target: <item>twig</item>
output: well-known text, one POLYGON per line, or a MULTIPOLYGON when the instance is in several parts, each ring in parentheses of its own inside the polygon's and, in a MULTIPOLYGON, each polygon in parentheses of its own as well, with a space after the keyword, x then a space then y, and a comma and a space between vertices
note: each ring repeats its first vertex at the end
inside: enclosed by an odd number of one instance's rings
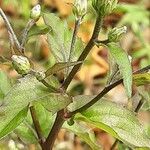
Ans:
POLYGON ((71 62, 71 58, 75 47, 76 37, 77 39, 77 33, 81 22, 81 18, 80 18, 75 21, 75 25, 72 38, 70 49, 69 60, 69 62, 71 62))
MULTIPOLYGON (((68 118, 69 117, 70 117, 75 114, 79 112, 85 111, 87 109, 97 102, 99 100, 112 89, 118 85, 123 82, 123 79, 121 79, 107 86, 94 98, 89 102, 80 108, 72 112, 69 112, 64 116, 68 118)), ((133 74, 142 73, 148 71, 150 69, 150 65, 146 67, 141 69, 134 72, 133 74)))
POLYGON ((33 122, 35 129, 36 132, 39 140, 39 144, 40 144, 43 150, 45 149, 44 146, 45 139, 43 137, 41 128, 38 120, 34 106, 31 106, 30 109, 31 114, 33 122))
POLYGON ((23 49, 21 49, 24 54, 24 50, 25 48, 24 47, 26 43, 27 37, 29 31, 35 23, 35 20, 31 19, 32 20, 29 20, 25 28, 22 36, 21 47, 23 49))
MULTIPOLYGON (((20 49, 20 44, 15 33, 14 32, 12 27, 5 14, 1 8, 0 9, 0 14, 4 21, 8 31, 9 35, 11 39, 12 40, 13 38, 13 44, 14 42, 16 47, 19 51, 20 49), (10 36, 10 35, 11 35, 12 36, 10 36)), ((12 45, 12 42, 11 43, 12 45)))
MULTIPOLYGON (((78 61, 82 61, 85 60, 85 59, 89 53, 91 49, 92 49, 95 44, 94 42, 98 37, 101 27, 103 18, 99 15, 98 14, 96 21, 93 33, 91 38, 87 45, 80 56, 78 60, 78 61)), ((79 69, 82 64, 79 64, 73 67, 73 68, 64 82, 62 86, 62 87, 65 91, 68 87, 70 83, 79 69)))
POLYGON ((63 117, 64 113, 64 110, 60 110, 57 114, 55 121, 51 130, 47 138, 45 143, 44 143, 46 150, 52 150, 55 140, 57 137, 58 133, 64 122, 65 121, 63 117))

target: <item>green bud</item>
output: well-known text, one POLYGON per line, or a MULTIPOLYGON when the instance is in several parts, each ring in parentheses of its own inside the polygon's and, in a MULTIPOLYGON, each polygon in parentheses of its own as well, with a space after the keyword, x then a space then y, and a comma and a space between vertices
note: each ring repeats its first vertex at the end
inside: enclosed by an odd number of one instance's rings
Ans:
POLYGON ((38 3, 38 5, 34 6, 31 11, 30 18, 36 20, 38 20, 41 14, 41 7, 38 3))
POLYGON ((87 0, 75 0, 74 4, 74 8, 73 11, 76 17, 79 18, 83 17, 86 13, 87 11, 87 0))
POLYGON ((127 32, 127 28, 128 27, 125 26, 121 27, 117 28, 117 27, 112 29, 108 34, 108 38, 109 42, 118 42, 122 35, 123 34, 127 32))
POLYGON ((117 4, 118 0, 92 0, 92 4, 97 13, 102 16, 105 16, 109 14, 113 11, 117 4))
POLYGON ((41 71, 40 72, 36 72, 35 75, 37 79, 37 80, 41 81, 41 80, 45 79, 46 75, 45 76, 45 72, 41 71))
POLYGON ((25 75, 29 73, 30 69, 30 65, 29 61, 26 57, 22 56, 13 55, 11 58, 12 58, 12 64, 14 68, 18 73, 18 74, 25 75))

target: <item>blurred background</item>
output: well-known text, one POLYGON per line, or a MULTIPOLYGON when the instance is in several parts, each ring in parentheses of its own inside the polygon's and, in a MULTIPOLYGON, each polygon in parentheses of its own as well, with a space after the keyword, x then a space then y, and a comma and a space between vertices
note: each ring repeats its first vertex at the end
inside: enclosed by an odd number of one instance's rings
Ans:
MULTIPOLYGON (((115 11, 104 19, 103 27, 100 34, 99 38, 102 40, 106 38, 106 35, 110 29, 116 26, 121 26, 126 25, 129 31, 122 37, 121 44, 124 49, 132 58, 132 62, 133 70, 136 70, 150 64, 150 0, 119 0, 119 4, 115 11)), ((33 6, 39 3, 41 4, 43 12, 52 12, 57 14, 62 20, 66 19, 69 25, 73 30, 75 18, 72 12, 72 6, 73 0, 4 0, 0 0, 0 7, 3 9, 12 25, 19 39, 22 39, 21 35, 24 28, 29 19, 30 15, 30 11, 33 6)), ((69 89, 72 95, 84 94, 89 95, 96 94, 104 87, 109 67, 107 55, 107 49, 100 47, 99 49, 95 46, 90 53, 86 61, 83 66, 77 74, 69 89)), ((45 35, 37 35, 36 29, 33 28, 29 35, 29 39, 26 45, 26 55, 33 60, 37 69, 45 69, 55 63, 54 59, 48 46, 45 35)), ((0 69, 6 71, 9 76, 15 79, 19 75, 11 68, 9 64, 4 62, 2 55, 6 59, 10 59, 11 55, 9 39, 5 24, 1 17, 0 20, 0 69)), ((74 134, 62 129, 59 134, 57 139, 56 144, 54 149, 59 150, 86 150, 91 149, 74 134)), ((14 132, 0 142, 0 150, 21 150, 32 150, 39 149, 36 143, 30 144, 22 142, 14 132)), ((93 26, 95 21, 95 15, 90 4, 90 0, 89 0, 89 4, 88 13, 85 18, 82 24, 78 33, 78 36, 86 43, 88 42, 91 36, 93 30, 93 26)), ((123 105, 127 105, 127 98, 123 87, 124 86, 120 85, 115 88, 109 92, 108 96, 111 97, 111 100, 123 105)), ((104 150, 109 150, 114 141, 113 137, 109 136, 107 133, 93 127, 92 128, 98 140, 101 144, 104 150)), ((139 115, 140 121, 144 122, 145 126, 149 129, 150 134, 150 129, 149 125, 150 121, 150 117, 149 108, 145 106, 140 112, 139 115)), ((36 24, 39 29, 43 29, 44 34, 44 23, 41 17, 40 19, 36 24)), ((137 90, 133 88, 135 95, 137 90)), ((60 83, 61 81, 61 75, 60 77, 60 83)), ((145 87, 149 89, 150 87, 145 87)))

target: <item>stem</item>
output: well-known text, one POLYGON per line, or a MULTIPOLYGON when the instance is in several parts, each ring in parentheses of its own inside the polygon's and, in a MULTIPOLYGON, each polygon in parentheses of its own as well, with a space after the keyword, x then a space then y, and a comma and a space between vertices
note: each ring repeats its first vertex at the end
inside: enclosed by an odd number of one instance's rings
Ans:
POLYGON ((24 47, 26 43, 28 33, 31 28, 35 23, 35 20, 31 19, 32 20, 29 20, 25 28, 22 36, 21 49, 24 54, 24 50, 25 48, 24 47))
POLYGON ((134 112, 138 113, 143 104, 144 103, 142 99, 141 99, 138 104, 134 111, 134 112))
POLYGON ((73 34, 70 48, 69 61, 70 63, 71 59, 75 46, 76 39, 77 37, 77 33, 81 22, 81 18, 80 18, 75 21, 75 25, 73 34))
MULTIPOLYGON (((64 117, 64 109, 60 110, 57 114, 54 124, 47 138, 45 144, 44 142, 46 150, 51 150, 54 144, 55 140, 57 137, 58 133, 60 130, 64 122, 65 121, 63 117, 64 117)), ((93 34, 89 42, 83 51, 78 60, 79 61, 83 61, 87 56, 90 51, 95 44, 94 43, 95 39, 97 39, 99 34, 100 29, 102 22, 102 18, 99 16, 98 15, 94 29, 93 34)), ((79 65, 74 66, 72 70, 64 82, 61 89, 66 90, 74 76, 75 75, 82 64, 77 64, 79 65)), ((75 28, 72 39, 71 50, 71 52, 73 48, 74 50, 74 45, 76 38, 77 30, 79 29, 77 29, 79 25, 78 24, 77 22, 75 26, 75 28)), ((70 56, 71 58, 71 55, 70 56)))
POLYGON ((44 80, 39 81, 41 82, 47 87, 54 92, 61 92, 61 91, 48 83, 44 80))
POLYGON ((55 140, 57 137, 58 133, 60 130, 60 129, 62 126, 64 122, 65 121, 63 117, 64 113, 64 112, 63 108, 62 110, 58 111, 55 121, 51 130, 44 144, 45 144, 45 146, 46 150, 52 150, 55 140))
POLYGON ((121 79, 113 83, 108 86, 107 86, 94 98, 88 103, 82 107, 72 112, 71 111, 71 115, 76 114, 76 113, 84 111, 90 107, 94 104, 99 100, 112 89, 118 85, 123 82, 123 79, 121 79))
POLYGON ((15 43, 16 48, 19 50, 20 50, 20 44, 17 38, 15 33, 14 32, 12 27, 5 14, 1 8, 0 9, 0 14, 4 21, 8 31, 10 37, 10 33, 11 35, 10 39, 11 38, 12 38, 14 42, 12 43, 15 43))
MULTIPOLYGON (((112 89, 118 85, 123 82, 123 79, 121 79, 107 86, 94 98, 88 103, 83 106, 80 108, 72 112, 67 112, 69 113, 65 114, 65 118, 66 116, 67 118, 72 116, 73 115, 79 112, 85 111, 87 109, 97 102, 99 100, 112 89)), ((146 67, 141 69, 134 72, 133 74, 142 73, 148 71, 150 69, 150 65, 146 67)))
POLYGON ((12 34, 8 31, 10 44, 10 49, 13 55, 13 53, 14 42, 13 39, 12 34))
POLYGON ((33 122, 35 129, 36 132, 39 140, 39 144, 40 144, 43 150, 44 150, 44 145, 45 139, 43 137, 41 128, 38 120, 34 106, 31 106, 30 109, 31 114, 33 122))
MULTIPOLYGON (((77 61, 81 61, 85 60, 85 59, 89 53, 91 49, 92 49, 95 44, 95 42, 94 42, 98 37, 102 23, 103 18, 99 15, 97 16, 99 17, 97 17, 94 29, 93 34, 90 40, 85 48, 77 61)), ((81 66, 83 64, 79 64, 73 67, 73 68, 64 82, 62 86, 62 87, 65 91, 68 87, 70 83, 81 66)))
MULTIPOLYGON (((79 18, 75 21, 75 25, 72 38, 70 49, 70 52, 68 61, 70 64, 72 56, 74 51, 76 39, 77 37, 77 33, 81 22, 81 18, 79 18)), ((69 69, 69 68, 68 66, 67 73, 68 75, 69 69)))

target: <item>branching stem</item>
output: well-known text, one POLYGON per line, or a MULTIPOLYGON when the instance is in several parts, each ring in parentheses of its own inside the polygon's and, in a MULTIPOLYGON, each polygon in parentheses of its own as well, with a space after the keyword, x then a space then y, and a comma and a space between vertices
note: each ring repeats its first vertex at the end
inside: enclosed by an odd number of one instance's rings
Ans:
MULTIPOLYGON (((70 112, 64 116, 68 117, 66 118, 70 117, 75 114, 79 112, 85 111, 87 109, 97 102, 99 100, 112 89, 118 85, 123 82, 123 79, 121 79, 107 86, 94 98, 88 103, 83 106, 80 108, 72 112, 70 112)), ((143 73, 149 70, 150 69, 150 65, 146 67, 141 69, 134 72, 133 74, 142 73, 143 73)))
MULTIPOLYGON (((64 110, 62 110, 58 112, 53 126, 52 129, 49 134, 46 140, 45 147, 49 149, 45 149, 47 150, 51 150, 54 144, 55 140, 57 137, 58 133, 60 130, 65 120, 64 119, 64 110)), ((94 42, 98 37, 102 22, 102 20, 101 16, 98 16, 96 22, 94 29, 93 34, 90 40, 80 56, 78 60, 78 61, 82 61, 86 58, 90 51, 93 47, 95 45, 94 42)), ((79 65, 74 66, 72 70, 69 74, 65 81, 64 82, 62 86, 62 88, 65 92, 66 91, 75 74, 76 74, 78 70, 82 64, 77 64, 79 65)), ((76 36, 79 24, 79 22, 76 22, 75 28, 72 40, 71 52, 72 50, 73 48, 74 50, 75 39, 76 41, 76 36)), ((71 58, 71 55, 70 56, 71 58)))
MULTIPOLYGON (((95 44, 95 42, 94 42, 98 37, 101 27, 103 18, 102 17, 98 15, 96 21, 93 33, 91 38, 87 45, 81 54, 78 60, 79 61, 84 61, 89 53, 91 49, 92 49, 95 44)), ((62 87, 65 91, 68 87, 70 83, 81 66, 83 64, 79 64, 73 67, 73 68, 64 82, 62 86, 62 87)))

